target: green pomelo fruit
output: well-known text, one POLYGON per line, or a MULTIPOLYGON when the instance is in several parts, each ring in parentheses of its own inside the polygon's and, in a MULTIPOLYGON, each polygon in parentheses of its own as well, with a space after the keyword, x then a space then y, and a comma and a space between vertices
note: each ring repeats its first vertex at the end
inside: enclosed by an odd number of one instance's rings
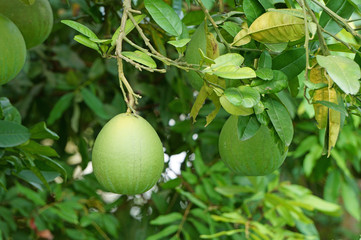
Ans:
POLYGON ((117 193, 131 195, 143 193, 153 187, 159 179, 163 170, 164 164, 164 156, 162 144, 156 132, 153 128, 146 120, 141 117, 130 114, 123 113, 116 116, 107 123, 100 132, 95 141, 92 154, 93 169, 96 177, 100 184, 110 191, 117 193))
POLYGON ((270 174, 281 166, 287 154, 288 150, 286 146, 276 143, 275 139, 271 130, 266 127, 267 126, 262 125, 255 135, 249 139, 241 142, 238 138, 238 133, 237 128, 238 120, 238 116, 231 116, 224 125, 221 131, 219 139, 219 150, 221 158, 232 171, 247 176, 262 176, 270 174))
POLYGON ((0 13, 4 15, 14 22, 17 26, 21 32, 25 40, 27 49, 29 49, 44 42, 49 35, 52 29, 53 23, 53 15, 51 7, 48 0, 36 0, 33 5, 29 5, 20 0, 0 0, 0 13))
POLYGON ((223 108, 229 113, 233 115, 240 116, 247 116, 253 114, 254 112, 253 108, 246 108, 242 106, 237 106, 233 105, 224 95, 220 97, 220 102, 223 108))
POLYGON ((4 16, 0 14, 0 85, 2 85, 13 79, 20 71, 24 65, 26 57, 26 48, 25 43, 23 37, 21 33, 17 27, 11 20, 4 16))

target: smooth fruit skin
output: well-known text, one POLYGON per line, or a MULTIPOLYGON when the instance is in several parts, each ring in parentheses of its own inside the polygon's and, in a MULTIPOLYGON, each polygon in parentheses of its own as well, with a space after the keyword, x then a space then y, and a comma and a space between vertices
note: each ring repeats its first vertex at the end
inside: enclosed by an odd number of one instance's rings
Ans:
POLYGON ((11 20, 4 16, 0 14, 0 85, 2 85, 13 79, 20 71, 24 65, 26 57, 26 48, 24 40, 19 30, 15 24, 11 20))
POLYGON ((281 166, 287 154, 287 148, 284 146, 278 146, 275 141, 270 130, 266 126, 262 125, 255 135, 251 138, 242 142, 238 138, 237 128, 238 118, 237 116, 231 116, 224 125, 221 131, 219 139, 219 150, 221 158, 224 162, 232 171, 245 176, 262 176, 270 174, 281 166))
POLYGON ((10 19, 17 25, 23 36, 25 40, 27 49, 29 49, 40 44, 46 40, 50 33, 52 29, 53 23, 53 15, 52 10, 50 4, 48 0, 36 0, 34 4, 30 5, 26 4, 20 0, 0 0, 0 14, 4 15, 10 19))
POLYGON ((95 141, 92 154, 93 169, 96 177, 100 184, 110 191, 117 193, 132 195, 143 193, 153 187, 159 179, 163 170, 164 164, 164 159, 163 146, 156 132, 153 128, 146 120, 139 116, 135 116, 131 114, 124 113, 116 116, 107 123, 100 132, 95 141))

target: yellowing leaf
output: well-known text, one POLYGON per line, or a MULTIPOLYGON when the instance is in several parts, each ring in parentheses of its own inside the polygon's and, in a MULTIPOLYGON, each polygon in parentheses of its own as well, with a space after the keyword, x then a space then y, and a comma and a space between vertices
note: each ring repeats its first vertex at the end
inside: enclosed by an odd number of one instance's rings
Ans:
MULTIPOLYGON (((328 134, 329 132, 328 141, 328 156, 329 158, 332 149, 336 144, 337 139, 339 134, 341 121, 341 113, 335 110, 331 109, 329 109, 329 125, 328 134)), ((336 91, 334 89, 330 89, 329 96, 329 101, 337 104, 338 103, 336 91)))
POLYGON ((266 12, 256 19, 252 24, 249 29, 249 33, 253 39, 263 43, 280 43, 292 41, 295 41, 303 37, 305 33, 304 28, 304 21, 302 18, 296 17, 292 15, 279 12, 266 12))
MULTIPOLYGON (((318 103, 313 104, 313 105, 315 112, 315 117, 318 124, 318 128, 321 129, 326 128, 327 124, 328 116, 328 108, 325 106, 319 103, 318 103)), ((316 84, 321 83, 325 83, 329 84, 327 79, 323 74, 321 69, 319 66, 314 68, 310 71, 310 80, 311 82, 316 84)), ((329 90, 328 87, 317 90, 315 90, 313 97, 313 102, 320 101, 329 101, 329 97, 328 94, 329 90)))
POLYGON ((199 92, 195 101, 193 105, 190 113, 190 117, 193 118, 193 124, 196 120, 196 118, 199 112, 202 107, 204 102, 207 98, 208 97, 207 86, 205 85, 203 85, 199 92))
POLYGON ((206 53, 207 57, 211 59, 215 59, 219 56, 219 52, 218 43, 215 37, 212 33, 208 32, 206 36, 206 53))

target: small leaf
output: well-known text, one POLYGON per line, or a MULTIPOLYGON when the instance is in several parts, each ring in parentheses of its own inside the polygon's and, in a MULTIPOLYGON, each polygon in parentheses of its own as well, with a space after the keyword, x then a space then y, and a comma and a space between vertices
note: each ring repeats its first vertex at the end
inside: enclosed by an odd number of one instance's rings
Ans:
POLYGON ((138 50, 137 50, 133 52, 125 51, 123 51, 122 54, 127 57, 131 59, 136 62, 140 63, 151 68, 155 69, 157 66, 155 62, 151 57, 144 53, 138 50))
POLYGON ((207 86, 205 85, 203 85, 199 92, 195 101, 193 104, 190 114, 190 117, 193 118, 193 123, 196 122, 196 118, 199 112, 208 96, 208 93, 206 89, 207 86))
POLYGON ((360 88, 360 84, 359 80, 361 77, 361 72, 360 68, 358 64, 352 60, 348 58, 340 56, 325 56, 317 55, 317 61, 321 67, 325 68, 327 72, 331 78, 346 94, 350 94, 354 95, 357 94, 360 88))
POLYGON ((267 68, 258 68, 256 71, 256 73, 257 77, 261 78, 263 80, 272 80, 274 76, 274 74, 272 70, 273 69, 267 68))
POLYGON ((159 216, 155 219, 151 221, 150 220, 150 224, 155 225, 164 225, 172 223, 176 221, 180 221, 183 217, 183 215, 178 212, 174 212, 166 215, 161 215, 159 216))
POLYGON ((12 147, 20 145, 28 141, 30 137, 30 134, 27 128, 22 125, 15 122, 6 121, 4 120, 0 120, 0 146, 1 148, 12 147))
POLYGON ((164 183, 160 184, 163 189, 173 189, 177 187, 181 184, 181 180, 180 178, 177 178, 170 180, 164 183))
POLYGON ((264 68, 268 68, 271 69, 272 67, 272 58, 268 51, 262 51, 262 53, 259 59, 258 65, 258 69, 264 68))
POLYGON ((228 79, 245 79, 254 78, 257 76, 256 75, 255 71, 251 68, 247 67, 243 67, 241 68, 237 66, 233 65, 227 65, 229 66, 225 66, 217 68, 213 73, 214 74, 220 77, 228 79))
POLYGON ((211 69, 216 70, 221 67, 232 65, 233 66, 239 66, 244 62, 244 58, 242 55, 235 53, 228 53, 220 56, 213 60, 216 63, 211 65, 211 69))
POLYGON ((74 40, 83 45, 97 51, 100 55, 101 53, 99 46, 94 42, 89 39, 89 38, 82 35, 76 35, 74 38, 74 40))
POLYGON ((63 115, 64 111, 66 111, 70 106, 74 96, 74 92, 73 94, 72 92, 65 95, 64 95, 58 100, 50 113, 50 114, 47 120, 48 124, 50 125, 52 124, 63 115))
POLYGON ((10 103, 9 99, 5 97, 1 97, 0 100, 0 116, 2 115, 3 120, 15 122, 20 124, 21 122, 21 116, 18 110, 10 103))
POLYGON ((39 122, 39 123, 35 125, 30 128, 31 139, 42 139, 49 138, 54 140, 58 140, 59 138, 59 136, 54 132, 47 128, 46 123, 44 122, 39 122))
POLYGON ((260 96, 259 92, 248 86, 241 86, 237 88, 227 88, 224 93, 226 97, 233 105, 238 106, 242 106, 246 108, 251 108, 255 106, 260 100, 260 96))
POLYGON ((252 82, 251 86, 260 93, 262 94, 266 94, 277 93, 288 87, 288 80, 286 75, 282 72, 277 70, 273 70, 274 78, 270 81, 268 81, 256 80, 252 82))
POLYGON ((341 209, 339 205, 332 203, 326 201, 318 197, 312 195, 308 195, 300 199, 304 204, 307 204, 324 213, 334 216, 339 216, 341 213, 341 209))
POLYGON ((70 20, 61 20, 61 24, 62 23, 68 26, 81 33, 89 38, 91 38, 98 39, 98 38, 95 33, 86 26, 77 22, 70 20))
POLYGON ((261 126, 256 117, 254 115, 252 116, 239 116, 238 119, 238 138, 240 141, 244 141, 253 137, 257 132, 261 126))
POLYGON ((144 1, 145 7, 152 17, 155 22, 163 29, 168 33, 173 36, 177 36, 181 35, 182 31, 182 23, 179 17, 176 13, 173 8, 172 8, 162 0, 146 0, 144 1))
POLYGON ((253 108, 246 108, 242 106, 237 106, 233 104, 229 101, 225 95, 224 95, 219 98, 219 99, 222 106, 227 112, 233 115, 240 116, 246 116, 250 115, 254 113, 253 108))
POLYGON ((274 127, 278 135, 283 142, 288 146, 291 144, 293 137, 294 130, 291 118, 286 108, 279 102, 273 99, 267 99, 267 100, 264 104, 267 109, 268 107, 267 112, 274 127))
POLYGON ((200 200, 189 192, 187 192, 183 190, 180 188, 178 188, 177 191, 178 192, 185 197, 194 204, 199 207, 203 209, 206 209, 207 207, 207 205, 200 200))
POLYGON ((170 225, 157 233, 146 238, 146 240, 154 240, 165 239, 163 238, 169 239, 168 236, 174 233, 178 230, 178 225, 170 225))
POLYGON ((181 48, 187 45, 191 39, 190 39, 186 38, 188 39, 184 39, 176 40, 168 41, 168 43, 177 48, 181 48))
POLYGON ((42 155, 40 155, 39 158, 39 160, 45 161, 43 162, 54 170, 58 172, 64 177, 64 181, 68 180, 67 179, 67 171, 56 161, 46 156, 42 155))

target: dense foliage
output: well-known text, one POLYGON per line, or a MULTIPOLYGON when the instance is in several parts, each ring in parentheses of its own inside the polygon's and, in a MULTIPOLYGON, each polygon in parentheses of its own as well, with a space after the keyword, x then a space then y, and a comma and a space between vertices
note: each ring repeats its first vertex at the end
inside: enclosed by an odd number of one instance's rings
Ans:
MULTIPOLYGON (((357 0, 320 1, 314 0, 222 0, 172 1, 154 0, 132 1, 131 9, 118 0, 50 0, 54 15, 54 24, 51 34, 43 44, 28 50, 25 65, 16 78, 0 87, 0 239, 297 239, 359 239, 361 232, 361 170, 360 89, 361 39, 358 31, 361 3, 357 0), (128 109, 135 110, 154 127, 162 141, 165 153, 165 168, 157 185, 146 193, 133 196, 108 193, 96 180, 91 166, 91 151, 96 137, 107 121, 128 109), (280 169, 266 176, 247 177, 230 171, 221 160, 218 149, 218 139, 223 125, 231 114, 238 115, 238 137, 245 139, 254 136, 259 128, 268 125, 275 143, 288 151, 286 159, 280 169), (123 96, 134 89, 134 95, 123 96), (138 100, 137 105, 125 100, 138 100), (128 80, 130 88, 123 84, 128 80)), ((34 0, 21 0, 31 5, 34 0)), ((258 150, 263 152, 263 146, 259 144, 258 150)))

